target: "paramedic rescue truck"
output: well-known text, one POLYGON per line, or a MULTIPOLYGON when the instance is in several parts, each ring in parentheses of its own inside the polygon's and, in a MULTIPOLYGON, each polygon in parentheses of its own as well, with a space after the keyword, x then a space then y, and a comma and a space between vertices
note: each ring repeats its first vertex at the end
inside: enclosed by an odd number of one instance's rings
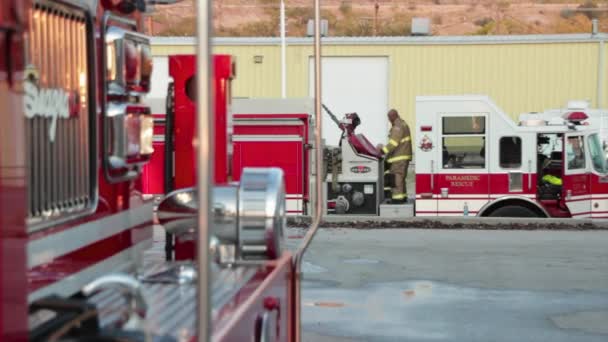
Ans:
MULTIPOLYGON (((0 120, 3 132, 0 136, 0 295, 1 341, 96 340, 104 341, 188 340, 211 335, 217 341, 264 340, 299 340, 299 263, 319 224, 314 225, 295 254, 283 249, 284 186, 280 169, 244 169, 240 183, 211 186, 204 177, 197 184, 213 193, 213 203, 200 203, 193 188, 170 194, 160 203, 159 218, 169 232, 181 236, 193 235, 205 240, 198 256, 211 255, 211 263, 170 263, 142 254, 152 241, 152 202, 142 197, 140 173, 153 152, 153 119, 140 98, 149 91, 152 62, 148 37, 139 33, 146 2, 139 0, 42 0, 38 1, 0 0, 0 67, 0 120), (197 235, 199 221, 214 227, 197 235)), ((202 173, 212 174, 213 158, 197 158, 202 173)), ((211 20, 204 3, 199 6, 199 20, 211 20)), ((211 122, 207 109, 200 109, 198 121, 211 122)), ((203 146, 212 143, 209 136, 196 135, 203 146)), ((198 65, 208 65, 209 54, 201 54, 198 65)), ((198 93, 208 104, 211 90, 198 93)), ((198 38, 203 48, 210 41, 206 35, 198 38)))
POLYGON ((526 118, 517 125, 486 96, 439 96, 435 97, 416 97, 416 195, 415 210, 416 216, 453 216, 472 215, 479 216, 608 218, 608 178, 605 158, 598 130, 584 124, 589 117, 581 110, 565 111, 562 116, 547 120, 540 118, 526 118))

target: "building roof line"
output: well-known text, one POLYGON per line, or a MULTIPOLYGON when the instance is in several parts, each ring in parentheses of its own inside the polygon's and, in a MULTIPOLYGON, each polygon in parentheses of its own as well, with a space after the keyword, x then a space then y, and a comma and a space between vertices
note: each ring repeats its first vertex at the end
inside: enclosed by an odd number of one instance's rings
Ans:
MULTIPOLYGON (((529 35, 475 36, 433 36, 381 37, 329 37, 323 38, 323 45, 428 45, 483 44, 528 44, 551 43, 582 43, 608 41, 608 34, 604 33, 593 34, 563 34, 529 35)), ((212 40, 214 45, 280 45, 280 38, 276 37, 219 37, 212 40)), ((162 37, 156 36, 151 38, 152 45, 189 46, 195 44, 195 37, 162 37)), ((312 45, 312 38, 298 37, 287 38, 287 45, 312 45)))

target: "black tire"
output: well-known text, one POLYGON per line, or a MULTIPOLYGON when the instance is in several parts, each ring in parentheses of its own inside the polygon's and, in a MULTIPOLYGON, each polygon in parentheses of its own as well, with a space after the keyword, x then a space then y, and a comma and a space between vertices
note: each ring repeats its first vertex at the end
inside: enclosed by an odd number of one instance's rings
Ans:
POLYGON ((507 206, 500 207, 492 211, 487 217, 542 217, 536 212, 528 208, 523 206, 511 205, 505 205, 507 206))

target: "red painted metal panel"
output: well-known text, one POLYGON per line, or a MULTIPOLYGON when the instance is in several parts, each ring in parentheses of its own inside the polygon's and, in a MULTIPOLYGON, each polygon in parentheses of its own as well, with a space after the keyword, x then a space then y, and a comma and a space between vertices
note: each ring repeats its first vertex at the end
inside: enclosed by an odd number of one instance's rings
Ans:
POLYGON ((293 315, 292 283, 293 277, 292 255, 288 252, 284 252, 280 259, 267 263, 250 282, 239 291, 228 304, 223 307, 214 322, 214 328, 213 341, 246 341, 255 340, 254 335, 256 329, 265 313, 273 311, 277 313, 275 329, 272 333, 272 341, 289 341, 293 335, 294 328, 293 315))
POLYGON ((436 175, 436 184, 435 193, 440 194, 441 192, 441 188, 449 188, 449 194, 474 194, 489 195, 489 182, 490 178, 487 173, 479 174, 472 173, 462 174, 449 174, 445 173, 436 175))
POLYGON ((563 180, 563 187, 564 191, 570 190, 572 196, 576 196, 591 195, 591 190, 589 184, 589 173, 584 172, 580 174, 570 175, 564 175, 563 180))
POLYGON ((603 176, 596 174, 591 174, 590 177, 591 190, 592 194, 597 195, 606 194, 608 199, 608 176, 603 176))
POLYGON ((175 117, 174 124, 175 164, 175 188, 181 188, 190 187, 195 185, 195 154, 193 143, 196 125, 195 120, 195 104, 188 96, 186 92, 186 83, 190 80, 194 80, 196 61, 194 56, 189 55, 187 56, 170 56, 169 61, 169 72, 174 81, 175 88, 174 103, 174 113, 175 117))
POLYGON ((174 248, 174 259, 179 261, 180 260, 195 260, 195 245, 194 241, 190 240, 181 240, 177 237, 175 237, 174 248))
POLYGON ((254 135, 275 136, 278 143, 282 136, 300 136, 302 139, 299 146, 294 145, 295 142, 280 141, 280 144, 271 145, 254 142, 237 141, 233 142, 233 153, 232 164, 234 181, 239 179, 243 167, 253 166, 266 167, 281 167, 285 173, 286 190, 288 195, 301 195, 304 200, 309 200, 309 187, 310 161, 305 144, 309 141, 310 119, 309 114, 257 114, 235 113, 233 116, 234 120, 233 137, 244 135, 254 135), (302 124, 296 125, 281 124, 282 120, 296 120, 302 124), (251 121, 256 121, 255 125, 246 124, 251 121))
MULTIPOLYGON (((169 57, 169 75, 174 78, 175 90, 174 108, 175 118, 174 138, 175 144, 175 188, 182 188, 195 186, 195 150, 193 144, 196 126, 195 117, 196 104, 188 95, 188 91, 193 90, 188 85, 194 85, 194 77, 196 73, 196 57, 192 55, 177 55, 169 57)), ((214 77, 213 86, 215 93, 215 140, 214 153, 215 175, 214 179, 217 185, 228 181, 228 150, 227 126, 228 104, 230 100, 230 83, 233 76, 232 57, 227 55, 214 55, 214 77)))
POLYGON ((284 176, 287 194, 300 194, 304 193, 304 157, 303 159, 304 146, 302 141, 235 141, 233 144, 233 174, 235 182, 239 180, 243 169, 246 167, 280 167, 284 172, 284 176))
MULTIPOLYGON (((8 40, 10 36, 0 31, 0 41, 4 49, 8 47, 12 51, 11 55, 0 52, 0 125, 3 131, 0 135, 0 341, 26 341, 28 328, 27 313, 26 246, 27 237, 25 220, 27 203, 25 153, 25 134, 22 90, 22 78, 15 77, 15 73, 23 71, 23 34, 13 34, 10 43, 8 40)), ((29 1, 0 0, 0 28, 19 29, 15 26, 24 19, 15 17, 24 13, 29 1)))
POLYGON ((415 177, 416 194, 419 195, 428 194, 432 193, 432 188, 431 179, 433 175, 429 174, 416 174, 415 177))

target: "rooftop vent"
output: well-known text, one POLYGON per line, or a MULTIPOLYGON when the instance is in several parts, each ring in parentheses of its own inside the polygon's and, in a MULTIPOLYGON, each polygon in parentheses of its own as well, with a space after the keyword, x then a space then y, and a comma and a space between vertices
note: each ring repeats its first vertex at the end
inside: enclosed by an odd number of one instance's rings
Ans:
POLYGON ((430 26, 431 28, 431 23, 429 18, 414 18, 412 19, 411 28, 411 35, 414 36, 429 36, 431 33, 430 26))

